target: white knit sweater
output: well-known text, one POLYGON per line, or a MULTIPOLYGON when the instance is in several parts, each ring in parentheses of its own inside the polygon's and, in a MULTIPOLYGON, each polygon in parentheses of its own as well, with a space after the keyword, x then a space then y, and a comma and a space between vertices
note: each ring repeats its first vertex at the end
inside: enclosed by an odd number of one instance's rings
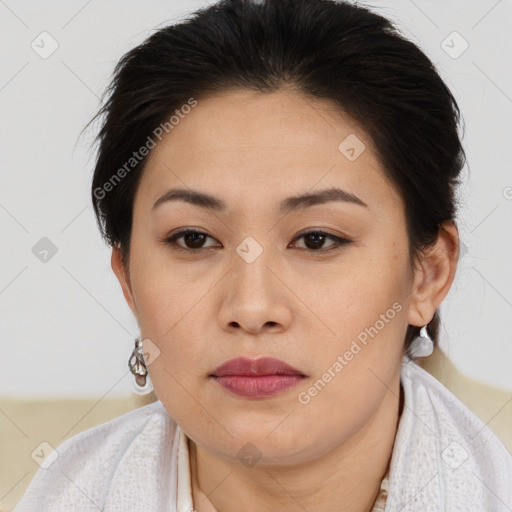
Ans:
MULTIPOLYGON (((168 415, 162 403, 157 401, 71 437, 57 448, 58 458, 46 469, 39 469, 13 512, 191 512, 192 503, 187 453, 183 451, 186 443, 180 442, 181 430, 168 415)), ((501 442, 473 413, 436 379, 412 361, 404 357, 401 374, 405 400, 392 454, 385 512, 512 512, 512 456, 501 442)))

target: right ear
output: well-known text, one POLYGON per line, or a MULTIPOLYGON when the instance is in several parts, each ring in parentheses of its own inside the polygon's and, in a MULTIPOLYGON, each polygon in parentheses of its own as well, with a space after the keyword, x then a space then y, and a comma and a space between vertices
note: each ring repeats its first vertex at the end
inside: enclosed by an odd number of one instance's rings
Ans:
POLYGON ((120 284, 127 303, 138 321, 138 315, 135 303, 131 284, 128 270, 124 268, 120 249, 116 246, 112 247, 111 266, 120 284))

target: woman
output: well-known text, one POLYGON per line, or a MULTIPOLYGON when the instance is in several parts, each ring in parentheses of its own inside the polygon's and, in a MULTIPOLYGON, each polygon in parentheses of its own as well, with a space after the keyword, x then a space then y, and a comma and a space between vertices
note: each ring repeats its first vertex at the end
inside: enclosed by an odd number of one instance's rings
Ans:
POLYGON ((35 477, 16 511, 267 511, 456 511, 503 511, 512 509, 512 457, 480 420, 414 360, 431 353, 439 332, 439 308, 454 280, 459 249, 454 194, 465 156, 458 134, 459 107, 429 60, 414 44, 401 37, 388 20, 364 8, 330 0, 227 0, 198 12, 182 23, 161 29, 120 59, 102 111, 98 155, 91 194, 101 233, 112 248, 112 267, 142 331, 129 362, 140 392, 155 390, 158 401, 75 436, 57 448, 58 458, 35 477))

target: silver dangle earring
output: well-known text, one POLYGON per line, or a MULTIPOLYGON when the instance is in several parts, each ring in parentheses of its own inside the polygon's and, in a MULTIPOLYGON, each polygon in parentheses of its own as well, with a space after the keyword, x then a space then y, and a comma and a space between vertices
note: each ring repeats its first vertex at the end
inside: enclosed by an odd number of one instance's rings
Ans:
POLYGON ((411 358, 420 357, 426 357, 430 356, 433 352, 434 348, 434 344, 432 340, 427 331, 427 324, 421 328, 419 335, 411 343, 409 352, 411 358))
POLYGON ((132 388, 135 393, 141 395, 147 394, 154 390, 144 359, 142 339, 140 337, 135 339, 135 347, 133 350, 128 363, 129 368, 132 374, 136 377, 132 383, 132 388))

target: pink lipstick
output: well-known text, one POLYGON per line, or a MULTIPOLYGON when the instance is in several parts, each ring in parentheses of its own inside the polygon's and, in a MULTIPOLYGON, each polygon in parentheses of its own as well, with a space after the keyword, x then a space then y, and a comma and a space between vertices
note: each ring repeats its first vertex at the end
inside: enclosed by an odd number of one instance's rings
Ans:
POLYGON ((245 357, 240 357, 227 361, 217 368, 210 376, 225 389, 239 396, 247 398, 264 398, 276 395, 298 384, 306 375, 299 370, 278 359, 267 357, 252 359, 245 357))

